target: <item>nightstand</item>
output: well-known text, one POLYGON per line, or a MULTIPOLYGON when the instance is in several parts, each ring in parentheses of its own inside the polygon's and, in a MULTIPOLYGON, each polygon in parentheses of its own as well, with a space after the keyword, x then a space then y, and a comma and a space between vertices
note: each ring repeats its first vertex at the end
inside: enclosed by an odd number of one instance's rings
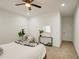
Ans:
POLYGON ((53 46, 53 37, 41 36, 39 38, 39 42, 47 46, 53 46))

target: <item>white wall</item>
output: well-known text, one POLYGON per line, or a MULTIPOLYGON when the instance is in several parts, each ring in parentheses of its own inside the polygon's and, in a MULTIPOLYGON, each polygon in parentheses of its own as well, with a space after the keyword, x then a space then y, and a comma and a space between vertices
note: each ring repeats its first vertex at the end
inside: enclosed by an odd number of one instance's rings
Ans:
POLYGON ((73 17, 71 16, 62 16, 62 40, 67 41, 72 41, 73 39, 73 17))
POLYGON ((74 41, 73 39, 74 45, 78 54, 79 57, 79 5, 78 7, 75 14, 74 21, 74 41))
POLYGON ((23 28, 27 30, 24 31, 28 32, 28 26, 27 28, 28 24, 28 21, 26 17, 16 14, 6 10, 0 9, 0 44, 2 44, 10 42, 15 40, 18 39, 18 35, 17 34, 19 30, 23 28))
POLYGON ((53 39, 53 45, 57 47, 60 47, 61 41, 61 24, 60 13, 58 12, 54 12, 47 14, 38 16, 31 18, 29 22, 30 22, 29 28, 30 26, 30 32, 32 36, 33 34, 34 38, 35 36, 37 40, 39 35, 38 30, 39 28, 47 25, 50 25, 51 27, 52 32, 51 32, 53 39))
POLYGON ((23 16, 16 14, 6 10, 0 9, 0 44, 2 44, 14 41, 14 40, 18 39, 18 37, 17 33, 20 29, 24 28, 27 34, 30 32, 31 36, 32 35, 37 39, 38 39, 39 33, 38 34, 38 29, 43 26, 50 25, 51 26, 51 30, 52 30, 51 34, 54 40, 53 41, 53 45, 57 47, 60 47, 61 41, 61 24, 60 13, 58 12, 54 12, 44 15, 37 16, 30 18, 32 19, 27 20, 27 18, 23 16))

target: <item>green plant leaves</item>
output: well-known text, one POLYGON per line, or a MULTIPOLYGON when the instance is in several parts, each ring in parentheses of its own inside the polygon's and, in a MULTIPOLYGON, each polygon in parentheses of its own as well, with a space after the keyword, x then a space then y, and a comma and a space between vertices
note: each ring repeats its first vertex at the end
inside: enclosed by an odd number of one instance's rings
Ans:
POLYGON ((25 29, 21 29, 20 33, 19 31, 18 33, 19 37, 24 36, 25 35, 24 30, 25 29))

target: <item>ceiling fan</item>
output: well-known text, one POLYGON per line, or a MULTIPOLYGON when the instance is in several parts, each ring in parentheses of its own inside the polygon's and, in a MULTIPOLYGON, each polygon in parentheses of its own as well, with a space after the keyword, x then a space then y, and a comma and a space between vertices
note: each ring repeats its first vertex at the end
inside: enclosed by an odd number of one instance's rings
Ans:
POLYGON ((35 0, 22 0, 23 2, 24 3, 16 4, 16 6, 25 5, 27 7, 28 7, 29 10, 32 10, 31 7, 32 6, 39 8, 41 8, 41 6, 31 3, 35 0))

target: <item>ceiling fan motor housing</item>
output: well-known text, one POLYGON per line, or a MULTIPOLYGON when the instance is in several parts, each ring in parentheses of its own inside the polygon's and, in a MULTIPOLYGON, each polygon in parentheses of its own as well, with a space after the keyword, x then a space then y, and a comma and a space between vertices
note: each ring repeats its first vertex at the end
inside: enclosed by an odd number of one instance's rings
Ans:
POLYGON ((38 7, 36 8, 41 8, 41 6, 31 3, 35 0, 22 0, 23 2, 24 3, 16 4, 16 6, 25 5, 27 7, 28 7, 29 10, 31 10, 31 6, 38 7))
POLYGON ((33 0, 23 0, 23 2, 30 3, 32 3, 33 0))

